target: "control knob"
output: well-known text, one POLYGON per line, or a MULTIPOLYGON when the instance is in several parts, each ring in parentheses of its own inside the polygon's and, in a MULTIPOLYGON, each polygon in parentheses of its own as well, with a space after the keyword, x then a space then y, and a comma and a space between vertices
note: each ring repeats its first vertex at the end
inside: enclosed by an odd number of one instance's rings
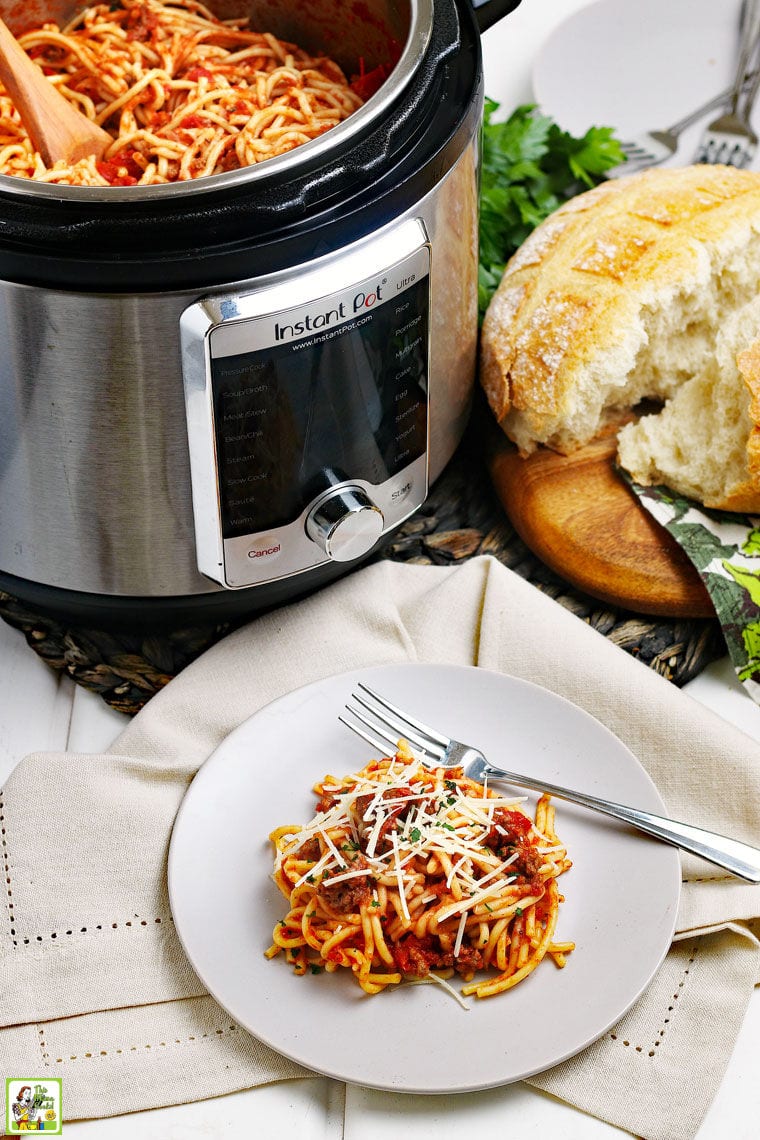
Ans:
POLYGON ((306 530, 309 537, 322 548, 331 559, 338 562, 350 562, 368 553, 381 536, 384 526, 384 518, 382 513, 361 488, 346 486, 336 489, 320 500, 311 510, 306 521, 306 530))

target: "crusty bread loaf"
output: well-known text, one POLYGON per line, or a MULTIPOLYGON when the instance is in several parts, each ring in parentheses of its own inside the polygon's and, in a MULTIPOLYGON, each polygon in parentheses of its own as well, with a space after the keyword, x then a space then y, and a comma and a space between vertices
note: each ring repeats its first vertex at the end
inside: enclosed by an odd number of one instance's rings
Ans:
POLYGON ((760 369, 760 347, 750 347, 760 336, 760 174, 727 167, 695 166, 679 169, 656 169, 606 183, 571 200, 540 225, 510 261, 483 323, 480 378, 496 418, 525 455, 541 443, 567 454, 616 422, 630 419, 630 410, 646 400, 663 408, 620 430, 620 462, 641 483, 661 482, 708 505, 738 511, 760 511, 760 369))

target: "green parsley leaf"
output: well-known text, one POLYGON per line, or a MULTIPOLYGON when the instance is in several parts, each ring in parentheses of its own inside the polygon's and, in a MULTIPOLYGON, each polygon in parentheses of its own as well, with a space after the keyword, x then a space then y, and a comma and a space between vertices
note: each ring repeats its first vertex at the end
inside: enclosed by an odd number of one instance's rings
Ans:
POLYGON ((625 160, 612 128, 593 126, 581 137, 572 136, 529 104, 519 106, 506 121, 494 122, 493 117, 500 107, 494 100, 486 99, 483 124, 480 205, 480 242, 478 284, 479 309, 481 321, 491 297, 501 279, 507 261, 537 225, 568 198, 601 182, 606 171, 625 160))
POLYGON ((375 899, 371 902, 371 904, 370 905, 375 908, 380 906, 379 900, 375 899))
POLYGON ((410 838, 413 843, 415 843, 419 841, 421 837, 421 833, 420 829, 415 827, 411 829, 410 834, 410 838))
POLYGON ((312 975, 320 974, 323 968, 319 965, 315 964, 311 964, 310 968, 312 975))
POLYGON ((515 915, 516 917, 520 917, 522 916, 524 912, 522 908, 521 907, 517 907, 515 911, 515 915))

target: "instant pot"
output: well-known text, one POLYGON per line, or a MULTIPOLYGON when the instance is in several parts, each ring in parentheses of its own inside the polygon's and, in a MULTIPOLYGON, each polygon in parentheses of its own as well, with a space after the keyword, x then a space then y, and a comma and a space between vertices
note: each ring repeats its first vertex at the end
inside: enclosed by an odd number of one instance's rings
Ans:
MULTIPOLYGON (((251 26, 334 57, 349 75, 383 65, 391 74, 359 111, 323 136, 259 165, 193 181, 146 187, 68 187, 0 177, 0 589, 43 609, 90 620, 229 615, 269 606, 321 585, 365 559, 420 506, 464 433, 474 376, 477 335, 478 139, 483 99, 479 32, 517 6, 518 0, 472 6, 464 0, 266 0, 244 3, 211 3, 219 17, 249 15, 251 26)), ((0 13, 16 33, 46 18, 66 20, 83 4, 6 2, 0 13)))

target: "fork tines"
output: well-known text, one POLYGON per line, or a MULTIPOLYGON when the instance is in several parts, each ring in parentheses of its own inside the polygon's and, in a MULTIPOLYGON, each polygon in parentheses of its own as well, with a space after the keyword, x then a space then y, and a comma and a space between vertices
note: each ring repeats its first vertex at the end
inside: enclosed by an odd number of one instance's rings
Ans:
POLYGON ((389 746, 395 752, 399 740, 402 736, 413 746, 436 758, 440 758, 449 742, 446 738, 391 703, 360 681, 357 686, 364 692, 353 692, 352 699, 359 707, 346 704, 346 711, 354 720, 348 720, 339 715, 338 720, 373 746, 383 751, 389 746))
POLYGON ((346 705, 346 712, 357 717, 363 725, 374 728, 373 734, 340 714, 337 720, 363 739, 382 754, 386 755, 389 745, 394 751, 397 744, 384 734, 381 741, 379 729, 375 726, 349 705, 346 705))
POLYGON ((747 135, 713 132, 711 137, 705 139, 695 159, 696 163, 730 165, 742 169, 748 165, 754 156, 756 146, 747 135))

